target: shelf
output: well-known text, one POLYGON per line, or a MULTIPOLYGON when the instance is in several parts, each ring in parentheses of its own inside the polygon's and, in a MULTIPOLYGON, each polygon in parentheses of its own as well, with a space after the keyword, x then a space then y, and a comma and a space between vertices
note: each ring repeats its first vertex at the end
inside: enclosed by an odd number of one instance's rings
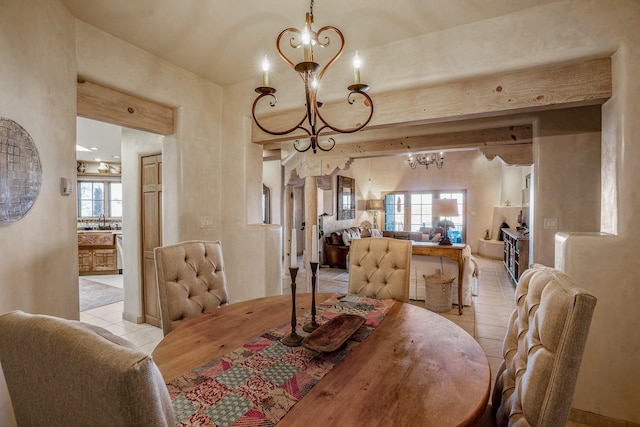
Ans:
POLYGON ((517 284, 520 277, 524 271, 528 268, 529 250, 529 237, 520 231, 506 228, 502 229, 504 240, 504 264, 513 281, 517 284), (524 265, 520 263, 524 261, 524 265))

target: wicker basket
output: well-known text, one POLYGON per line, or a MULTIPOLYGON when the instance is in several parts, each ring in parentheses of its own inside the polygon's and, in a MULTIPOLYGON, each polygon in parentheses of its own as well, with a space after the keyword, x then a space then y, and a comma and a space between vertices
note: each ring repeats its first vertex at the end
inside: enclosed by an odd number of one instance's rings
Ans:
POLYGON ((423 275, 425 282, 425 305, 427 309, 436 312, 446 312, 450 311, 452 306, 451 287, 454 278, 442 274, 440 269, 437 269, 435 274, 429 276, 423 275))

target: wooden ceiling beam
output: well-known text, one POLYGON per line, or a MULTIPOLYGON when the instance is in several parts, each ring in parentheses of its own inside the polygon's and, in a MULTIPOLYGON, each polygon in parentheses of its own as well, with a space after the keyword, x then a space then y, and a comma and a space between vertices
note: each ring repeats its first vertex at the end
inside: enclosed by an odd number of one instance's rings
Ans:
MULTIPOLYGON (((494 117, 499 115, 601 104, 611 97, 612 89, 610 57, 586 61, 518 71, 513 71, 456 82, 445 83, 433 86, 371 95, 375 106, 374 116, 366 129, 371 129, 426 124, 484 117, 494 117)), ((288 111, 278 114, 262 117, 261 121, 267 129, 284 129, 290 127, 292 123, 299 120, 300 111, 288 111)), ((296 135, 275 136, 264 133, 253 122, 252 143, 265 144, 296 139, 296 135)), ((322 108, 325 118, 344 111, 344 103, 326 103, 322 108)), ((302 133, 297 137, 305 137, 302 133)))
POLYGON ((77 115, 83 117, 113 124, 162 135, 170 135, 174 133, 174 109, 157 103, 140 98, 79 78, 77 85, 77 115))
POLYGON ((356 158, 369 157, 376 157, 388 155, 417 153, 422 151, 439 150, 470 149, 491 146, 502 146, 516 144, 531 144, 533 136, 531 124, 487 129, 454 132, 448 133, 364 142, 348 144, 339 144, 332 150, 324 155, 324 157, 352 157, 356 158))

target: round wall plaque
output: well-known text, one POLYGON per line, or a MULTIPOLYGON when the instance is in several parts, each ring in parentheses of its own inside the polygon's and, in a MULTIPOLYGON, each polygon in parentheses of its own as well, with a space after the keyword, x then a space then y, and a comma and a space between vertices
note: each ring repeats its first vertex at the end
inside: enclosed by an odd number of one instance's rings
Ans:
POLYGON ((7 222, 14 222, 22 218, 32 207, 39 193, 41 186, 42 167, 37 149, 33 140, 27 131, 12 119, 0 118, 0 221, 7 222))

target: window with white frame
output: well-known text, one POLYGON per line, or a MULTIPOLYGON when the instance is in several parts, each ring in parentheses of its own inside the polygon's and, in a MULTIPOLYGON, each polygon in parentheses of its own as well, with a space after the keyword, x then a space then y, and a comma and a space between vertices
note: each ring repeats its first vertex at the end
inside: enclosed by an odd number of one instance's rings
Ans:
POLYGON ((77 185, 78 204, 77 207, 79 218, 98 218, 103 215, 108 218, 122 218, 122 184, 120 181, 106 180, 79 179, 77 185))
POLYGON ((432 191, 413 191, 391 192, 384 195, 385 207, 385 220, 384 231, 410 231, 415 232, 429 230, 436 227, 443 227, 445 219, 432 216, 434 199, 453 199, 457 200, 459 216, 453 217, 446 218, 449 229, 449 235, 453 242, 466 242, 466 190, 449 191, 430 190, 432 191))

